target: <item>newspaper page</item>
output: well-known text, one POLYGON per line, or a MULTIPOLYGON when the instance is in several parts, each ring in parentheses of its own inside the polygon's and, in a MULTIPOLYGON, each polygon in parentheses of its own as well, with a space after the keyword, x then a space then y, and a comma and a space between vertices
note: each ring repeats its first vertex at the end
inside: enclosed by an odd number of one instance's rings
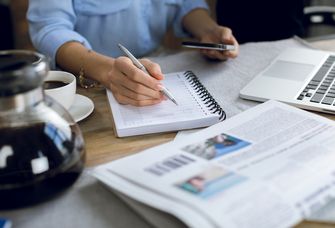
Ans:
POLYGON ((305 111, 274 101, 268 101, 231 118, 226 121, 185 137, 184 140, 179 140, 149 149, 138 154, 97 167, 94 171, 95 176, 110 187, 128 196, 151 206, 167 212, 175 216, 191 227, 287 227, 295 224, 319 209, 335 196, 335 155, 333 149, 335 145, 335 125, 333 121, 305 111))

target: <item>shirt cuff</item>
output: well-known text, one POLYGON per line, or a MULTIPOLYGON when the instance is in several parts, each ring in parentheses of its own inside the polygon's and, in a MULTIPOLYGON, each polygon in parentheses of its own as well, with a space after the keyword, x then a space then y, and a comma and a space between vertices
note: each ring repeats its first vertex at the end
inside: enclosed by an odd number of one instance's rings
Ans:
POLYGON ((191 35, 185 31, 183 27, 182 22, 183 17, 191 11, 197 8, 201 8, 209 10, 209 8, 205 1, 199 0, 186 0, 181 7, 174 23, 173 27, 175 35, 175 36, 180 37, 188 37, 191 35))
POLYGON ((84 45, 84 46, 89 49, 93 49, 92 48, 89 42, 82 36, 76 32, 69 30, 64 30, 55 30, 51 32, 50 32, 43 38, 41 42, 40 49, 41 53, 44 53, 50 60, 50 68, 52 69, 56 69, 56 55, 57 51, 61 46, 67 42, 73 41, 78 42, 84 45))

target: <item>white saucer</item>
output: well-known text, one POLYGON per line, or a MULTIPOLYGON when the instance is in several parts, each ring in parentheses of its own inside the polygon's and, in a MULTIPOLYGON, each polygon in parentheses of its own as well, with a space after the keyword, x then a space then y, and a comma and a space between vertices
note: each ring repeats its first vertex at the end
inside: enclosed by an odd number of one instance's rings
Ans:
POLYGON ((78 122, 82 120, 88 116, 93 112, 94 108, 94 104, 92 101, 92 100, 85 96, 78 94, 76 94, 74 102, 68 111, 76 122, 78 122))

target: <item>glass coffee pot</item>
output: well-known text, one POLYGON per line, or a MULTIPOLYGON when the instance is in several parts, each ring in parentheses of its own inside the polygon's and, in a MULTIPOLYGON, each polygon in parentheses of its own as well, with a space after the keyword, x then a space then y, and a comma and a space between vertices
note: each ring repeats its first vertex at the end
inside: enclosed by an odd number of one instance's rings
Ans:
POLYGON ((83 170, 85 157, 84 142, 81 132, 77 124, 63 107, 50 98, 44 95, 42 85, 48 71, 48 63, 43 55, 29 51, 16 51, 0 51, 0 209, 16 208, 44 201, 62 192, 73 184, 83 170))

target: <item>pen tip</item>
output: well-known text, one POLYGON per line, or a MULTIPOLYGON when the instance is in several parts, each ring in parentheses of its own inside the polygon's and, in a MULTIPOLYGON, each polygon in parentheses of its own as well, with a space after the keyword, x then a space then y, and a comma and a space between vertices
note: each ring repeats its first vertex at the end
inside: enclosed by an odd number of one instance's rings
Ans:
POLYGON ((173 100, 172 100, 174 104, 178 105, 178 104, 174 98, 173 100))

